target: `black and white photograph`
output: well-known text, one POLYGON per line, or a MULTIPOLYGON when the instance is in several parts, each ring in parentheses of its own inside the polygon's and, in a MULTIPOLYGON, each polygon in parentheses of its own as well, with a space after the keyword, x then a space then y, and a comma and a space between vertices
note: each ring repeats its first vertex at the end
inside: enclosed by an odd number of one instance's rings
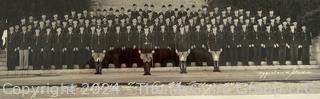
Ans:
POLYGON ((260 99, 320 99, 320 0, 0 0, 0 99, 116 99, 260 99))

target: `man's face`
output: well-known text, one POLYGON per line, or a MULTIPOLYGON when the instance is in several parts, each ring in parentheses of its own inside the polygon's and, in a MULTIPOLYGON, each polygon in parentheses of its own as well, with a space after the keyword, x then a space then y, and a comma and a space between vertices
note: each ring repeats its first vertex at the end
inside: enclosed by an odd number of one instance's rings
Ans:
POLYGON ((214 11, 217 12, 219 11, 219 8, 216 7, 215 9, 214 7, 214 11))
POLYGON ((306 30, 306 26, 302 26, 302 28, 301 26, 302 30, 306 30))
POLYGON ((282 30, 283 28, 283 26, 281 25, 277 27, 280 29, 278 30, 282 30))
POLYGON ((230 29, 233 30, 234 30, 234 26, 230 26, 230 29))
POLYGON ((119 32, 120 31, 120 27, 116 27, 116 31, 119 32))
POLYGON ((84 31, 84 28, 82 27, 80 27, 80 31, 84 31))
POLYGON ((91 27, 91 31, 95 31, 95 27, 91 27))
POLYGON ((49 28, 45 30, 48 32, 46 33, 50 33, 51 31, 51 29, 49 28))
POLYGON ((9 30, 10 31, 14 31, 14 27, 10 27, 9 30))
POLYGON ((269 30, 271 29, 269 25, 267 28, 266 26, 266 30, 269 31, 271 31, 269 30))
POLYGON ((68 28, 68 30, 70 33, 73 29, 72 28, 68 28))
POLYGON ((246 25, 242 25, 242 28, 245 29, 246 29, 246 25))
POLYGON ((26 31, 27 27, 23 26, 22 29, 24 31, 26 31))

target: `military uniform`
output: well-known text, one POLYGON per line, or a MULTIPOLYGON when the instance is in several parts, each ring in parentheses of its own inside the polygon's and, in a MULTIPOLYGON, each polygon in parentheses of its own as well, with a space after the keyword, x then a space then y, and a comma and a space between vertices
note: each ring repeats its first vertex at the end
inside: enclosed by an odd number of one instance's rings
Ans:
POLYGON ((254 30, 250 33, 252 33, 252 39, 253 37, 251 44, 252 44, 254 49, 253 54, 254 52, 253 57, 255 65, 260 65, 261 63, 262 54, 261 56, 262 45, 261 47, 262 41, 262 36, 260 31, 256 31, 254 30))
POLYGON ((240 59, 242 60, 242 64, 245 65, 249 65, 248 63, 250 55, 249 57, 249 49, 250 41, 251 37, 250 39, 250 34, 248 30, 246 29, 242 29, 241 32, 242 36, 240 38, 242 39, 240 39, 242 51, 241 49, 241 57, 240 59))
POLYGON ((30 33, 26 31, 22 31, 22 32, 18 34, 18 37, 17 42, 19 42, 18 46, 19 48, 19 65, 22 67, 25 67, 23 68, 24 70, 26 65, 27 67, 29 64, 29 55, 30 43, 31 33, 30 33))
POLYGON ((70 31, 66 33, 69 33, 67 34, 66 35, 65 44, 66 60, 66 64, 68 68, 69 69, 73 69, 74 67, 75 60, 73 59, 75 59, 74 56, 75 52, 74 54, 75 49, 74 48, 76 40, 74 39, 74 35, 71 31, 71 34, 70 31))
POLYGON ((89 54, 89 42, 88 44, 89 39, 88 38, 90 34, 88 33, 82 33, 80 32, 78 36, 79 36, 77 44, 78 44, 78 49, 79 53, 78 54, 78 58, 77 63, 79 64, 80 68, 84 68, 84 67, 89 59, 88 60, 89 54))
POLYGON ((311 41, 312 35, 311 37, 311 32, 304 30, 301 31, 302 35, 302 40, 303 38, 302 43, 302 61, 304 65, 310 65, 310 51, 309 53, 310 49, 311 44, 312 45, 311 41))
POLYGON ((208 37, 208 43, 209 51, 211 54, 213 58, 214 70, 212 71, 216 72, 220 72, 219 67, 219 62, 220 56, 223 50, 222 47, 223 49, 222 45, 223 47, 223 36, 220 34, 214 33, 210 33, 208 37))
POLYGON ((42 43, 43 42, 42 46, 43 50, 43 54, 42 59, 43 57, 43 63, 44 69, 51 69, 52 62, 53 58, 53 49, 52 51, 53 47, 53 43, 54 45, 53 38, 53 34, 50 33, 50 34, 47 33, 41 37, 44 37, 41 39, 43 39, 42 43))
POLYGON ((105 57, 105 50, 106 52, 105 47, 106 49, 105 44, 106 46, 105 36, 101 35, 101 33, 95 33, 92 39, 91 46, 92 57, 93 57, 95 64, 96 74, 100 74, 102 73, 102 69, 101 62, 102 62, 104 57, 105 57))
POLYGON ((33 69, 36 70, 42 69, 41 68, 41 67, 43 63, 43 59, 42 57, 43 51, 41 51, 41 50, 43 46, 42 43, 43 45, 43 41, 44 41, 42 37, 34 35, 32 38, 32 42, 31 49, 32 59, 31 57, 32 61, 33 69))
POLYGON ((151 75, 150 71, 152 64, 153 55, 154 51, 153 49, 154 47, 154 43, 152 39, 154 37, 152 36, 153 34, 146 33, 147 32, 149 32, 148 29, 145 29, 145 33, 144 33, 142 34, 141 35, 139 39, 140 40, 139 44, 139 48, 140 58, 143 60, 144 64, 144 75, 151 75))
POLYGON ((54 55, 54 64, 56 67, 56 69, 62 69, 63 61, 63 54, 65 54, 63 49, 64 47, 64 41, 65 39, 63 35, 61 34, 55 34, 54 37, 54 50, 55 48, 54 55))
POLYGON ((7 60, 7 66, 8 70, 15 70, 15 68, 18 64, 17 65, 18 61, 16 60, 18 60, 18 56, 17 52, 18 52, 16 48, 17 48, 17 43, 18 45, 17 38, 18 40, 17 35, 14 31, 10 31, 8 32, 7 43, 7 57, 8 55, 7 60))
POLYGON ((267 63, 268 65, 272 65, 273 63, 274 57, 273 57, 275 46, 275 41, 274 37, 275 38, 273 33, 271 31, 267 31, 265 32, 266 36, 265 42, 266 50, 266 57, 267 63))
MULTIPOLYGON (((191 47, 190 40, 188 34, 183 33, 179 33, 177 34, 176 43, 176 52, 179 57, 180 64, 179 62, 180 68, 180 73, 187 73, 187 66, 186 68, 187 62, 187 58, 190 52, 191 47)), ((180 31, 181 32, 182 32, 181 28, 180 31)))
POLYGON ((133 58, 132 53, 133 55, 132 51, 133 53, 132 45, 132 41, 130 36, 132 32, 131 29, 127 28, 126 31, 123 32, 122 41, 123 43, 122 44, 125 49, 123 58, 125 59, 126 66, 128 67, 132 67, 132 56, 133 58))
POLYGON ((290 31, 288 34, 289 42, 290 56, 290 60, 292 65, 297 65, 298 57, 298 47, 300 43, 299 38, 299 34, 295 31, 290 31))
POLYGON ((286 46, 287 48, 286 44, 288 43, 287 40, 287 33, 283 30, 278 30, 277 33, 276 37, 277 37, 276 43, 277 42, 279 48, 278 53, 278 57, 280 65, 285 65, 286 63, 286 46))
POLYGON ((228 61, 230 61, 232 66, 238 65, 237 64, 237 59, 238 55, 237 50, 237 42, 239 42, 235 39, 237 38, 236 35, 237 37, 236 33, 237 35, 236 31, 229 31, 227 35, 227 38, 231 38, 230 39, 227 43, 227 47, 228 53, 227 51, 228 55, 228 59, 231 59, 228 61))

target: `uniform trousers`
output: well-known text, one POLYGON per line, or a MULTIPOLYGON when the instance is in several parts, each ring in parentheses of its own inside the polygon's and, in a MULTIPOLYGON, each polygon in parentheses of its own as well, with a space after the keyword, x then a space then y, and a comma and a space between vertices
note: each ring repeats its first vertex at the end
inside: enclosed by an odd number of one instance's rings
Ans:
POLYGON ((24 68, 22 69, 25 69, 29 64, 29 50, 25 49, 23 50, 19 50, 19 65, 24 68))

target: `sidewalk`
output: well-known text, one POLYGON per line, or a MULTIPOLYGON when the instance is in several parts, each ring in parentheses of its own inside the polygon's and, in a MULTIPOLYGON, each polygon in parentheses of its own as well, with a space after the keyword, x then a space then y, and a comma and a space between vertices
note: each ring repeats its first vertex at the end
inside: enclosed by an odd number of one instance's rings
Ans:
POLYGON ((222 82, 220 83, 229 82, 260 82, 279 81, 283 82, 284 81, 309 81, 320 80, 320 69, 285 69, 281 70, 273 69, 267 70, 222 70, 222 72, 213 72, 210 70, 203 70, 199 71, 191 70, 186 74, 181 74, 177 71, 153 71, 151 76, 143 76, 141 71, 128 71, 118 72, 110 71, 106 70, 102 75, 95 75, 92 73, 79 73, 71 74, 62 73, 40 74, 16 75, 11 74, 9 75, 0 75, 0 86, 6 83, 10 83, 14 85, 46 85, 49 83, 50 85, 69 84, 95 83, 115 83, 126 84, 132 82, 143 82, 150 83, 159 82, 163 83, 176 82, 191 82, 193 81, 210 83, 215 82, 222 82))

